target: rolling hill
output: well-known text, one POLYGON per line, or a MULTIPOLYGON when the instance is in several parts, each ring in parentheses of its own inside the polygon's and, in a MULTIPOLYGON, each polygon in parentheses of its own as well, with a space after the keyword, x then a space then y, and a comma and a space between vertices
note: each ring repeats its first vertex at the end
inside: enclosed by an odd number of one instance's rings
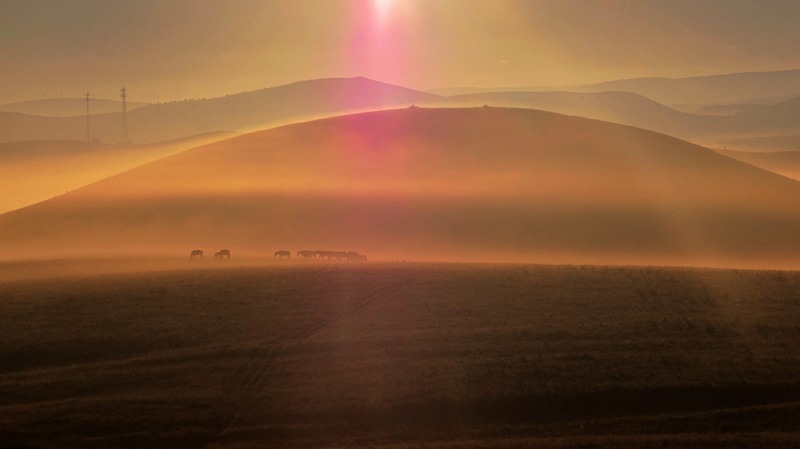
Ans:
POLYGON ((697 143, 707 146, 749 152, 764 152, 777 153, 789 151, 800 151, 800 97, 795 97, 771 105, 751 105, 738 111, 730 117, 720 119, 728 119, 727 132, 700 136, 696 139, 697 143))
MULTIPOLYGON (((752 136, 777 136, 797 133, 800 129, 800 97, 795 97, 772 104, 737 105, 724 108, 707 110, 703 113, 687 113, 666 106, 635 93, 616 91, 590 93, 576 92, 492 92, 450 96, 433 104, 458 107, 487 105, 499 107, 517 107, 537 109, 613 122, 664 133, 702 143, 733 139, 748 138, 752 136)), ((767 148, 773 151, 781 148, 767 148)))
POLYGON ((671 104, 670 107, 681 111, 695 114, 724 116, 731 115, 762 105, 769 105, 778 103, 798 96, 797 92, 791 94, 771 97, 751 98, 738 100, 732 103, 696 104, 671 104))
POLYGON ((714 105, 701 106, 694 112, 699 115, 722 116, 733 116, 758 107, 760 105, 749 103, 734 103, 736 104, 714 105))
POLYGON ((664 104, 697 103, 731 103, 758 97, 775 97, 787 95, 795 95, 800 93, 800 70, 784 70, 786 71, 751 72, 680 78, 642 78, 626 80, 618 80, 581 86, 576 90, 588 92, 594 92, 610 90, 619 90, 637 93, 664 104))
POLYGON ((32 141, 0 143, 0 191, 14 193, 0 196, 0 213, 30 205, 81 187, 137 166, 202 144, 229 137, 231 134, 215 133, 209 133, 176 140, 143 145, 131 145, 123 146, 95 143, 91 144, 81 141, 32 141))
POLYGON ((789 135, 765 136, 730 138, 710 139, 700 144, 710 147, 728 149, 747 152, 785 152, 800 151, 800 135, 789 135))
POLYGON ((759 152, 738 151, 728 150, 717 150, 722 154, 727 156, 796 180, 800 181, 800 151, 759 152))
MULTIPOLYGON (((437 100, 437 96, 363 78, 333 78, 298 82, 287 85, 209 99, 191 100, 154 104, 128 112, 129 135, 133 142, 144 143, 168 140, 214 131, 241 131, 350 112, 396 107, 437 100)), ((41 117, 20 114, 0 113, 0 141, 85 139, 86 131, 85 116, 63 118, 41 117)), ((91 136, 105 142, 118 142, 120 138, 120 117, 118 113, 91 115, 91 136)))
POLYGON ((669 136, 620 125, 540 111, 489 107, 465 109, 399 109, 330 118, 252 133, 182 152, 42 203, 0 216, 0 241, 6 258, 41 257, 95 253, 186 255, 194 248, 229 248, 236 254, 265 255, 277 249, 346 249, 366 253, 377 259, 454 260, 701 264, 705 265, 798 264, 800 213, 794 206, 800 202, 799 183, 669 136))
POLYGON ((796 132, 800 124, 800 96, 799 96, 777 103, 769 105, 759 105, 741 112, 740 116, 753 126, 775 132, 796 132))
POLYGON ((491 92, 452 96, 446 98, 446 103, 455 106, 480 106, 484 104, 500 107, 519 107, 537 109, 613 122, 661 132, 686 138, 701 135, 725 133, 728 121, 714 117, 707 117, 678 111, 634 93, 609 91, 594 93, 566 92, 491 92))

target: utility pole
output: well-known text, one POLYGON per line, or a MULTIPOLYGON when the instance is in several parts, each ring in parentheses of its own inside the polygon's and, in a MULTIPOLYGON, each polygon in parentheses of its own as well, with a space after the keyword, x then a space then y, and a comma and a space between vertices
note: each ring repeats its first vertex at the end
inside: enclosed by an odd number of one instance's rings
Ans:
POLYGON ((85 92, 86 110, 86 137, 87 143, 91 143, 90 132, 90 120, 89 116, 90 116, 89 110, 90 94, 88 91, 86 94, 85 92))

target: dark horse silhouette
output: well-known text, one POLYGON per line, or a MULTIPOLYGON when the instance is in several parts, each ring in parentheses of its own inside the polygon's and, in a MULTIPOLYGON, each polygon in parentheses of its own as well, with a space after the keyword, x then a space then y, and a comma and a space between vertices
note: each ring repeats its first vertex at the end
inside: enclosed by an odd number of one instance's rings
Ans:
POLYGON ((317 251, 316 252, 316 257, 320 259, 326 259, 330 260, 332 257, 332 251, 327 251, 319 250, 317 251))
POLYGON ((366 261, 366 256, 359 254, 355 252, 335 251, 316 251, 316 257, 321 260, 336 261, 361 262, 366 261))
POLYGON ((365 255, 360 254, 356 252, 348 252, 346 256, 347 261, 350 262, 366 262, 367 260, 367 256, 365 255))
POLYGON ((227 259, 229 260, 231 256, 229 250, 225 249, 221 249, 220 251, 215 253, 214 255, 214 259, 218 259, 222 260, 223 259, 227 259))
POLYGON ((346 260, 347 256, 347 253, 343 251, 325 251, 319 250, 321 251, 316 251, 317 258, 321 259, 325 259, 330 261, 333 260, 346 260))
POLYGON ((312 258, 316 258, 317 254, 317 251, 304 250, 300 250, 296 252, 296 257, 301 257, 305 259, 312 258))
POLYGON ((276 251, 274 254, 274 258, 283 258, 290 259, 291 257, 291 251, 281 250, 280 251, 276 251))
POLYGON ((192 251, 191 250, 190 258, 193 259, 198 258, 202 259, 204 254, 202 250, 197 249, 192 251))

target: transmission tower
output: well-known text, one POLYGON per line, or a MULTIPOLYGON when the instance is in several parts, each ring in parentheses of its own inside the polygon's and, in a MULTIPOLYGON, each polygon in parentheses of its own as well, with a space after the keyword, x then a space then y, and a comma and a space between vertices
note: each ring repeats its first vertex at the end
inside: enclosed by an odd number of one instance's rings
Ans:
POLYGON ((90 113, 89 111, 90 93, 88 92, 85 93, 86 109, 86 137, 87 143, 91 143, 90 134, 90 113))
POLYGON ((128 133, 127 115, 126 102, 127 94, 127 90, 124 85, 120 90, 120 95, 122 107, 121 122, 121 131, 120 144, 126 144, 130 143, 128 133))

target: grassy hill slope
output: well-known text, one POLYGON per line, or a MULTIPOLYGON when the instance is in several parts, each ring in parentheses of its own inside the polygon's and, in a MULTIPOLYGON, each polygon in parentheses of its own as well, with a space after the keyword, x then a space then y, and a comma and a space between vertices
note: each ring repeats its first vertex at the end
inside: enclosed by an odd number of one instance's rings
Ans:
POLYGON ((800 250, 800 213, 793 207, 800 199, 799 183, 671 137, 626 126, 532 110, 489 108, 459 109, 408 108, 324 119, 245 135, 168 157, 36 206, 0 216, 0 235, 7 254, 15 256, 104 252, 186 252, 195 247, 230 247, 241 253, 265 254, 276 249, 344 248, 392 259, 603 261, 630 263, 794 263, 800 250))
POLYGON ((770 152, 755 152, 724 150, 718 150, 721 154, 779 174, 800 181, 800 152, 796 151, 770 152))
POLYGON ((592 93, 568 92, 505 92, 483 93, 453 96, 446 99, 448 104, 457 105, 480 106, 484 104, 501 107, 518 107, 536 109, 603 120, 652 130, 683 137, 726 134, 729 120, 681 112, 634 93, 615 91, 592 93))
POLYGON ((82 141, 29 141, 0 143, 0 191, 12 193, 0 197, 0 213, 27 206, 84 186, 148 162, 213 141, 222 139, 231 135, 220 133, 208 133, 181 139, 144 145, 116 145, 96 143, 88 144, 82 141))

